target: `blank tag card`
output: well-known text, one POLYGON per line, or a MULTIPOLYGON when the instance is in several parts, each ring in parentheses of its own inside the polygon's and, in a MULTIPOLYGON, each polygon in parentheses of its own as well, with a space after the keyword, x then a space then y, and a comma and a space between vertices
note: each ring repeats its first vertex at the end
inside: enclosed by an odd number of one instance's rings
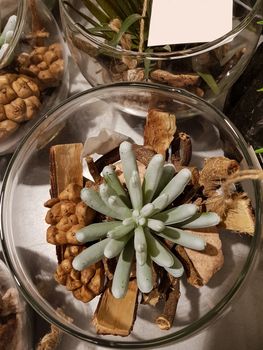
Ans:
POLYGON ((215 40, 232 30, 233 0, 153 0, 148 41, 148 46, 157 46, 171 44, 179 44, 190 43, 209 42, 215 40))

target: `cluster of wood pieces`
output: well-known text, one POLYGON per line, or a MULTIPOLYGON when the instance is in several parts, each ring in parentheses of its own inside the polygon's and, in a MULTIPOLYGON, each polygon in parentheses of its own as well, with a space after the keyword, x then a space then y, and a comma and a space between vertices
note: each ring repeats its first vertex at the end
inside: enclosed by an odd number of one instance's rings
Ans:
MULTIPOLYGON (((172 327, 180 294, 180 280, 171 276, 163 269, 154 265, 154 288, 150 293, 140 295, 140 300, 136 280, 136 268, 132 269, 130 279, 128 291, 125 297, 121 299, 115 299, 111 293, 111 284, 116 264, 115 259, 104 259, 80 272, 73 269, 72 264, 73 258, 87 247, 77 242, 75 234, 78 229, 94 222, 99 222, 106 219, 103 215, 86 206, 80 199, 80 191, 83 186, 91 187, 97 190, 103 179, 100 174, 104 166, 115 163, 119 161, 119 152, 117 147, 94 162, 91 156, 85 158, 94 181, 83 179, 83 172, 81 160, 83 144, 64 144, 52 146, 50 152, 51 199, 46 202, 45 206, 49 209, 46 216, 46 221, 49 225, 47 232, 47 241, 56 246, 58 265, 55 275, 55 280, 73 293, 74 297, 84 302, 88 302, 97 296, 101 295, 93 319, 97 333, 124 336, 128 336, 132 330, 136 317, 138 303, 156 306, 160 301, 164 301, 164 308, 155 321, 159 328, 166 330, 172 327)), ((183 167, 188 167, 192 173, 192 178, 185 190, 175 201, 174 205, 179 205, 185 203, 194 203, 200 207, 200 211, 216 211, 222 219, 220 226, 232 231, 254 235, 254 219, 250 201, 244 192, 230 192, 224 194, 217 190, 227 178, 239 171, 240 166, 238 162, 224 157, 216 157, 205 160, 203 168, 199 171, 196 167, 189 165, 192 151, 191 138, 184 133, 177 130, 176 119, 175 115, 158 109, 150 109, 148 114, 144 131, 144 146, 133 145, 140 171, 144 171, 153 155, 159 153, 166 156, 168 149, 172 149, 172 155, 169 160, 173 163, 178 171, 183 167)), ((188 283, 195 287, 199 288, 207 284, 216 272, 222 267, 224 260, 218 226, 195 232, 208 242, 205 250, 200 252, 167 242, 164 242, 183 263, 188 283)))

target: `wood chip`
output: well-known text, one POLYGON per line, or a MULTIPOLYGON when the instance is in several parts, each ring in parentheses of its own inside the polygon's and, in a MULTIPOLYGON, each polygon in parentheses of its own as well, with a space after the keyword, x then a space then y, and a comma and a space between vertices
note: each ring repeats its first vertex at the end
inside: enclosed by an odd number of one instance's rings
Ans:
POLYGON ((82 168, 81 157, 81 153, 83 149, 83 145, 79 143, 80 144, 65 144, 52 146, 50 150, 50 170, 51 178, 50 176, 51 184, 51 194, 52 198, 56 198, 70 183, 74 183, 79 185, 83 188, 82 168))
POLYGON ((188 74, 174 74, 164 70, 158 69, 153 71, 152 71, 150 75, 151 79, 152 79, 158 82, 165 83, 171 86, 182 88, 182 87, 195 86, 199 84, 200 78, 201 77, 196 74, 192 73, 188 74))
POLYGON ((137 306, 138 287, 137 286, 136 280, 130 280, 128 290, 124 298, 120 299, 114 298, 111 292, 111 286, 109 285, 104 292, 101 297, 96 310, 94 316, 93 322, 96 328, 97 334, 106 334, 123 336, 127 336, 131 333, 136 316, 137 306))
POLYGON ((208 229, 195 230, 194 233, 204 239, 207 243, 206 247, 204 251, 198 251, 187 248, 175 248, 179 254, 183 259, 184 265, 186 265, 186 270, 187 278, 188 282, 196 287, 199 287, 203 285, 206 285, 215 273, 222 268, 224 262, 224 258, 222 250, 222 243, 220 238, 216 227, 206 228, 208 229))
POLYGON ((244 197, 236 196, 233 200, 230 207, 227 212, 225 217, 223 221, 223 225, 226 229, 240 233, 246 233, 253 236, 255 229, 255 220, 250 199, 248 197, 244 197))
POLYGON ((144 131, 144 145, 150 148, 157 153, 161 154, 164 156, 174 138, 174 135, 176 131, 176 118, 174 114, 173 114, 156 109, 151 109, 148 114, 144 131))

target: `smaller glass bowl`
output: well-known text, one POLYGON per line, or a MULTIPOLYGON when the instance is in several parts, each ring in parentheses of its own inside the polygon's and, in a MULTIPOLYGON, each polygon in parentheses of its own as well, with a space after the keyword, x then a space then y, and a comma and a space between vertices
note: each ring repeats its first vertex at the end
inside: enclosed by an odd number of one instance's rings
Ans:
POLYGON ((168 331, 161 331, 154 323, 155 318, 161 309, 139 304, 137 318, 131 335, 126 338, 97 335, 92 324, 92 318, 99 298, 85 304, 75 299, 66 289, 55 282, 53 275, 57 266, 56 248, 46 242, 46 233, 47 225, 45 221, 46 209, 43 204, 49 197, 49 150, 52 145, 67 143, 84 143, 87 137, 96 137, 103 127, 128 136, 139 144, 143 144, 143 133, 146 115, 149 108, 155 106, 176 114, 177 118, 177 128, 191 135, 193 147, 193 155, 191 164, 201 167, 206 157, 225 155, 240 160, 245 169, 255 167, 254 161, 249 155, 245 141, 228 119, 214 107, 203 100, 183 90, 175 89, 159 85, 139 83, 119 83, 86 91, 72 97, 45 115, 31 130, 25 137, 16 151, 10 163, 3 182, 1 198, 1 219, 2 243, 6 260, 23 294, 35 310, 49 322, 54 324, 71 335, 97 345, 124 349, 153 348, 191 336, 218 317, 231 303, 233 298, 245 283, 247 276, 253 265, 259 247, 262 228, 262 190, 258 183, 251 182, 250 196, 253 200, 256 219, 255 233, 253 237, 241 236, 227 231, 221 234, 225 263, 223 267, 206 286, 197 289, 187 284, 186 279, 182 279, 181 294, 173 327, 168 331), (55 312, 58 307, 62 308, 65 314, 74 321, 70 324, 55 312), (184 118, 184 111, 191 112, 192 118, 184 118))
MULTIPOLYGON (((105 39, 91 34, 91 31, 87 32, 84 28, 91 28, 86 19, 79 15, 80 11, 91 19, 95 19, 82 0, 60 0, 60 8, 63 27, 67 42, 72 55, 86 79, 93 86, 119 81, 143 81, 159 83, 185 89, 221 107, 225 94, 241 74, 248 63, 257 45, 261 32, 261 26, 257 23, 261 18, 263 4, 261 0, 253 0, 233 1, 233 30, 218 39, 211 42, 191 45, 173 45, 170 52, 161 52, 159 47, 153 53, 150 47, 143 52, 125 50, 119 45, 115 47, 111 46, 105 39), (197 80, 192 85, 184 75, 197 76, 197 80)), ((115 5, 113 12, 118 12, 118 1, 115 5)))
POLYGON ((4 350, 8 350, 31 349, 33 345, 31 323, 31 318, 29 308, 19 294, 11 275, 5 264, 4 264, 0 258, 0 295, 1 301, 0 324, 0 331, 1 335, 0 340, 0 348, 4 350), (4 303, 5 307, 3 309, 2 298, 4 303), (9 304, 9 307, 5 306, 9 304))
MULTIPOLYGON (((68 91, 68 83, 67 56, 64 42, 59 28, 55 19, 45 5, 42 0, 23 0, 19 1, 15 0, 0 0, 1 30, 2 31, 10 16, 14 15, 17 16, 13 37, 12 36, 7 48, 0 59, 0 74, 1 78, 7 73, 16 74, 17 76, 24 75, 36 80, 40 91, 40 96, 41 106, 36 108, 35 116, 30 120, 17 123, 16 127, 9 128, 10 132, 5 134, 1 132, 6 128, 5 122, 8 121, 8 116, 2 117, 2 108, 6 108, 4 103, 0 103, 0 155, 13 152, 17 144, 36 121, 42 115, 49 109, 60 102, 67 97, 68 91), (30 55, 36 47, 48 47, 53 44, 59 44, 62 50, 63 67, 57 82, 44 85, 35 72, 31 68, 43 63, 42 58, 38 58, 35 54, 29 63, 16 63, 22 55, 30 55), (34 3, 35 5, 35 15, 33 15, 34 11, 34 3), (39 37, 34 37, 38 33, 39 37)), ((2 79, 0 91, 3 96, 6 86, 2 87, 2 79)), ((16 96, 10 101, 11 105, 16 96)), ((49 68, 42 66, 43 70, 49 68)))

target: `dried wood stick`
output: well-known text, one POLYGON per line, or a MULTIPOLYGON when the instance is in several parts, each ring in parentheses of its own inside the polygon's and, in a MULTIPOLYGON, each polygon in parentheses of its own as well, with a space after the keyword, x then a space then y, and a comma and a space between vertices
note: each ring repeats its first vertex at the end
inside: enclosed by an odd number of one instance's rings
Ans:
POLYGON ((170 282, 170 287, 168 291, 163 312, 161 315, 156 318, 156 323, 159 327, 160 329, 164 330, 168 330, 172 327, 174 320, 177 308, 178 301, 180 297, 180 290, 179 279, 176 278, 170 275, 169 274, 170 282))

